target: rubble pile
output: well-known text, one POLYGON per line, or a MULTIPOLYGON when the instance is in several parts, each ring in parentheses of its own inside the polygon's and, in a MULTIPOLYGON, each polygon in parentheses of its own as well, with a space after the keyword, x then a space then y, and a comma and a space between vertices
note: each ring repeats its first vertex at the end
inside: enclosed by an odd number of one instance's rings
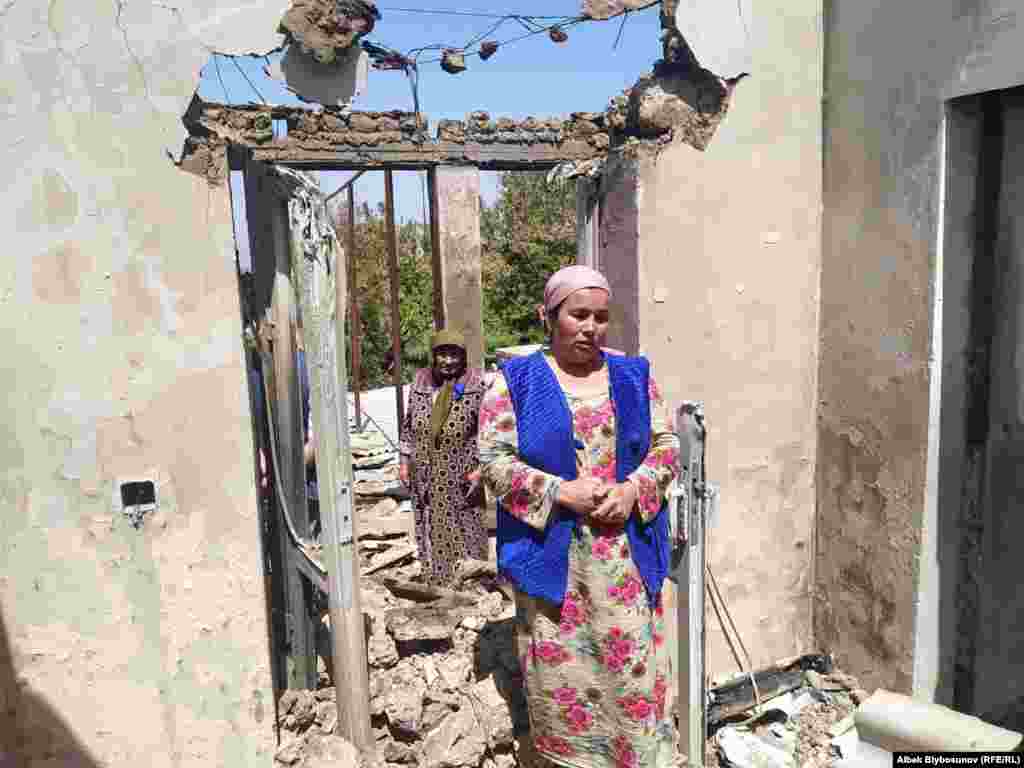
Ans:
POLYGON ((710 768, 829 768, 852 756, 858 743, 853 723, 854 709, 869 696, 852 677, 838 671, 825 675, 808 670, 800 687, 762 703, 738 722, 725 723, 709 736, 705 763, 710 768))
MULTIPOLYGON (((423 584, 411 534, 412 516, 406 504, 380 493, 388 490, 384 482, 365 478, 365 472, 357 472, 356 496, 360 511, 361 604, 367 621, 367 652, 370 669, 370 702, 377 754, 363 758, 378 765, 431 768, 510 768, 517 764, 518 735, 528 730, 526 708, 514 637, 514 606, 490 563, 472 561, 463 565, 458 580, 446 590, 423 584)), ((321 753, 336 737, 335 691, 325 674, 317 691, 286 692, 279 701, 278 715, 282 738, 275 765, 291 768, 312 768, 310 752, 321 753)), ((384 476, 393 466, 376 471, 384 476)))

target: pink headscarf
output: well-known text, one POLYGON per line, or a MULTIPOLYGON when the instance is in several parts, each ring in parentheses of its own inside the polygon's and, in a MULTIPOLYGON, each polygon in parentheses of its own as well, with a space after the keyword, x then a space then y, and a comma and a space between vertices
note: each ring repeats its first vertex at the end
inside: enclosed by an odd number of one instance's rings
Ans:
POLYGON ((547 282, 544 293, 544 309, 549 312, 558 306, 571 294, 579 290, 590 288, 597 288, 605 290, 611 295, 611 288, 605 277, 593 269, 583 265, 574 265, 563 268, 552 275, 547 282))

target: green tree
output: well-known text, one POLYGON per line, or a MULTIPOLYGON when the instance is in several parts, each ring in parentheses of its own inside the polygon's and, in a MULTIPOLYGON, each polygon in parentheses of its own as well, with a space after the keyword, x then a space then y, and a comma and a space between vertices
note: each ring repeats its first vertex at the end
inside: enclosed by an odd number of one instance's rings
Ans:
POLYGON ((488 357, 497 347, 541 342, 545 336, 536 316, 536 306, 541 302, 545 281, 556 270, 574 262, 576 254, 575 185, 570 183, 548 182, 544 174, 533 172, 509 172, 502 175, 495 205, 482 210, 481 231, 483 244, 484 298, 484 328, 488 357))
MULTIPOLYGON (((528 172, 503 172, 494 205, 481 205, 483 305, 486 357, 492 361, 496 348, 543 341, 543 335, 534 307, 541 301, 544 283, 551 273, 575 260, 575 186, 570 183, 548 183, 544 174, 528 172)), ((393 382, 383 366, 392 344, 390 290, 387 267, 387 239, 383 204, 372 208, 366 203, 356 209, 354 256, 357 280, 350 287, 350 298, 359 302, 361 351, 360 382, 364 389, 386 386, 393 382)), ((428 340, 433 328, 433 288, 430 228, 419 222, 405 222, 398 226, 399 286, 399 321, 403 360, 403 382, 409 382, 415 369, 429 364, 428 340)), ((334 215, 339 242, 348 249, 347 207, 341 204, 334 215)), ((346 355, 351 367, 351 333, 346 344, 346 355)))

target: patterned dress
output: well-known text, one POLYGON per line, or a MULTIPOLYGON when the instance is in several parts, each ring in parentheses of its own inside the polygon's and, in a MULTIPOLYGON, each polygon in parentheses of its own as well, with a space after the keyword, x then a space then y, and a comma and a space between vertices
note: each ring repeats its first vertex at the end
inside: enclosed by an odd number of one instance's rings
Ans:
POLYGON ((438 392, 429 369, 420 369, 411 385, 399 447, 400 455, 410 461, 410 489, 413 499, 415 533, 424 581, 443 587, 452 580, 459 562, 468 558, 486 560, 488 549, 481 508, 470 500, 471 484, 464 477, 478 467, 477 436, 480 407, 485 388, 482 371, 469 368, 457 382, 450 412, 435 447, 431 446, 430 425, 432 408, 438 392))
MULTIPOLYGON (((660 601, 651 609, 623 527, 600 527, 584 523, 570 545, 567 593, 561 606, 517 592, 517 647, 524 675, 535 752, 553 763, 574 768, 639 768, 668 766, 674 758, 675 731, 666 702, 671 660, 665 641, 664 619, 660 601)), ((510 514, 539 529, 545 528, 561 479, 530 467, 518 459, 516 421, 506 381, 499 374, 481 405, 480 452, 484 481, 510 514)), ((674 478, 679 446, 670 412, 651 378, 651 447, 645 461, 632 476, 640 487, 639 512, 647 521, 658 513, 674 478)), ((577 438, 582 441, 581 472, 615 483, 615 408, 608 394, 581 399, 566 392, 577 438)))

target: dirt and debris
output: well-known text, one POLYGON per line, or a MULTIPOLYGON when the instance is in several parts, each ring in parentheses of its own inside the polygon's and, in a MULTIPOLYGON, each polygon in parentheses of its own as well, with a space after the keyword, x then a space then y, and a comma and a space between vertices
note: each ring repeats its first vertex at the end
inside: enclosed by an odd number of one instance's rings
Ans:
MULTIPOLYGON (((511 768, 518 764, 517 740, 527 729, 526 706, 514 640, 514 606, 498 582, 493 564, 471 561, 462 566, 458 580, 448 588, 441 589, 422 583, 412 535, 412 515, 407 503, 379 494, 394 490, 386 480, 393 466, 356 472, 355 492, 360 532, 361 602, 367 621, 367 652, 370 669, 370 711, 376 739, 376 755, 363 756, 364 764, 437 768, 511 768)), ((275 765, 291 768, 314 768, 321 754, 337 747, 335 690, 324 673, 318 691, 286 691, 279 700, 279 722, 282 738, 275 765)), ((320 659, 320 669, 326 670, 326 660, 320 659)))
POLYGON ((293 0, 291 6, 281 19, 278 30, 286 39, 287 43, 298 45, 303 52, 312 55, 320 64, 329 64, 333 62, 362 36, 372 32, 376 21, 380 19, 380 14, 375 4, 361 0, 293 0))
MULTIPOLYGON (((366 480, 386 476, 390 468, 356 471, 356 497, 360 529, 361 601, 366 616, 371 720, 376 738, 376 754, 360 756, 364 766, 407 768, 513 768, 528 761, 528 716, 515 644, 514 606, 492 563, 471 561, 461 566, 459 579, 445 589, 422 583, 418 561, 404 553, 414 549, 409 503, 378 495, 388 483, 366 480)), ((836 728, 867 695, 856 679, 837 670, 825 673, 808 668, 799 687, 761 703, 760 708, 726 720, 709 738, 706 761, 709 768, 827 768, 842 756, 839 735, 850 736, 848 727, 836 728)), ((320 754, 348 754, 345 743, 336 734, 335 691, 325 673, 318 691, 285 692, 279 703, 279 722, 283 736, 276 763, 283 768, 317 768, 320 754)))
POLYGON ((709 735, 704 762, 708 768, 828 768, 835 765, 856 742, 851 736, 852 716, 856 708, 868 695, 853 677, 838 671, 823 675, 809 670, 801 687, 762 703, 760 707, 724 724, 709 735))

